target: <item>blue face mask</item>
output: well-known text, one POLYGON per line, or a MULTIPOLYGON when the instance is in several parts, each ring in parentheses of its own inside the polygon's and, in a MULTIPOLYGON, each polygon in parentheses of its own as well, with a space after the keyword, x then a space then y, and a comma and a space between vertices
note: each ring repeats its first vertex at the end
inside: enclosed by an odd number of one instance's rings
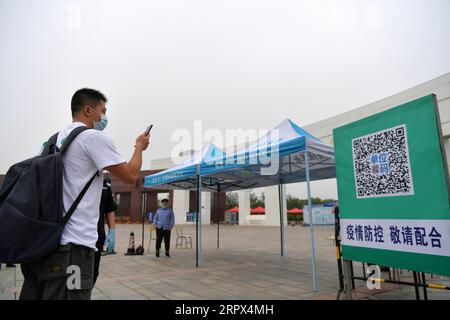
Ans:
MULTIPOLYGON (((102 113, 100 116, 101 116, 101 120, 98 122, 97 122, 92 119, 90 120, 93 120, 94 129, 101 131, 102 131, 106 128, 108 121, 107 117, 106 115, 102 113)), ((98 114, 98 112, 92 108, 91 109, 98 114)))

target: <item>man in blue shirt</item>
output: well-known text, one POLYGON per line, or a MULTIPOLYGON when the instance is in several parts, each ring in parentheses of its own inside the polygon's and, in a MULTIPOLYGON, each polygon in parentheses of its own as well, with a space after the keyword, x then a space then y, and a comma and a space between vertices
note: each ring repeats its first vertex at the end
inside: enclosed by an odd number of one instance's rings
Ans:
POLYGON ((168 207, 168 203, 169 203, 168 199, 163 199, 161 202, 162 207, 158 209, 153 219, 153 223, 156 228, 156 233, 157 237, 156 242, 156 257, 160 257, 159 253, 162 241, 164 237, 165 249, 165 256, 170 257, 169 251, 170 249, 170 237, 171 229, 174 227, 175 223, 174 213, 172 209, 168 207))

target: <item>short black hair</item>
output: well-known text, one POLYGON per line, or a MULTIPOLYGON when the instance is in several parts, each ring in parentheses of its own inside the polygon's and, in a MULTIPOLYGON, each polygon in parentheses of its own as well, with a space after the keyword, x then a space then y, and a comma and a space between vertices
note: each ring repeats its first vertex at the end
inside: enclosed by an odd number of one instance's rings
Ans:
POLYGON ((169 202, 169 200, 168 199, 165 199, 161 200, 161 202, 169 202))
POLYGON ((72 97, 71 102, 71 106, 72 116, 75 116, 84 106, 89 105, 96 106, 100 101, 107 102, 107 98, 104 94, 97 90, 88 88, 83 88, 76 91, 72 97))

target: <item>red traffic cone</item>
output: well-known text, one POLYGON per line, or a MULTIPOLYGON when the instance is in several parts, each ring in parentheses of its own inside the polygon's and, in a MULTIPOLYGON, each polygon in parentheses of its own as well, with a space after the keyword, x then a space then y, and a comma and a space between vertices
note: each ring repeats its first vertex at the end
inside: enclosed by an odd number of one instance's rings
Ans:
POLYGON ((127 251, 125 254, 126 255, 135 255, 135 247, 134 232, 131 232, 130 234, 128 250, 127 251))

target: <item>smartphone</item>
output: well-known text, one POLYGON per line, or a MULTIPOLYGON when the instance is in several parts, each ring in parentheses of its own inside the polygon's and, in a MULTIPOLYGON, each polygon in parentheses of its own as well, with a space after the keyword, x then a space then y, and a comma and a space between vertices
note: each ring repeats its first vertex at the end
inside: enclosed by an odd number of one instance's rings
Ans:
POLYGON ((150 132, 153 126, 153 124, 149 125, 151 126, 148 126, 145 132, 146 137, 148 135, 149 135, 150 132))

